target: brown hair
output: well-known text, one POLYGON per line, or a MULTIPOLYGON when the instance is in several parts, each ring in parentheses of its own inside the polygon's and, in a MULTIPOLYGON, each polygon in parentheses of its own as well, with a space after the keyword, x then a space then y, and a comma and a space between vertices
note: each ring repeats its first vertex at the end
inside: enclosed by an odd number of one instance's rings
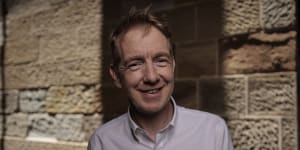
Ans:
POLYGON ((171 33, 166 23, 160 20, 151 13, 150 10, 151 6, 149 6, 144 9, 138 10, 134 8, 131 8, 128 15, 124 18, 122 20, 112 33, 110 39, 110 44, 112 55, 112 63, 113 67, 117 67, 119 65, 120 61, 120 56, 118 50, 118 39, 132 27, 136 26, 137 25, 145 25, 149 27, 153 26, 154 27, 158 29, 167 39, 169 41, 170 49, 170 53, 174 58, 175 52, 175 45, 171 37, 171 33))

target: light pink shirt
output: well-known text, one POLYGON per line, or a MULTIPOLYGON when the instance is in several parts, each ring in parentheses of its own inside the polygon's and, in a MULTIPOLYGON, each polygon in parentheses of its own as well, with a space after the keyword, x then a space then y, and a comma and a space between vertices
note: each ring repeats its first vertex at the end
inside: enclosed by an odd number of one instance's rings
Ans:
POLYGON ((130 117, 129 112, 105 124, 96 130, 89 141, 88 150, 233 150, 231 138, 224 120, 217 116, 206 112, 184 108, 176 105, 174 100, 172 98, 172 103, 176 106, 174 110, 174 114, 171 122, 156 135, 156 141, 152 141, 147 135, 144 130, 137 125, 130 117))

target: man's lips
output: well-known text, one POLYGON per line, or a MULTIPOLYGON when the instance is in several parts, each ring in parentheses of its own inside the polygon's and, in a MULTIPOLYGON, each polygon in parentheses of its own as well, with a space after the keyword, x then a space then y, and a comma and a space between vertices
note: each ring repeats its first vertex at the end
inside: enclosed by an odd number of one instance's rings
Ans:
POLYGON ((147 89, 149 88, 145 89, 139 89, 139 91, 141 91, 143 93, 154 94, 160 91, 164 86, 160 86, 162 87, 155 88, 151 88, 147 89))

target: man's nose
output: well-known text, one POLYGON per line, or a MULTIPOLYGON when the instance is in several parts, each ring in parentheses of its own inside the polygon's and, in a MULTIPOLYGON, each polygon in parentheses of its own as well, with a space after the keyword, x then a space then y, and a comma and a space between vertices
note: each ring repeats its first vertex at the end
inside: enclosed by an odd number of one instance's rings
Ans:
POLYGON ((145 64, 144 73, 144 82, 150 84, 154 84, 158 83, 159 79, 159 75, 157 71, 157 69, 154 65, 153 63, 147 63, 145 64))

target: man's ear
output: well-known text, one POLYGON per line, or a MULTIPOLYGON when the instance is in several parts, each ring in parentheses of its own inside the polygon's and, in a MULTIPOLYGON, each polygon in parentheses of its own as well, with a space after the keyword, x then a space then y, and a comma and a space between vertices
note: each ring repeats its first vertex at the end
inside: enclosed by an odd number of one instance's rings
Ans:
POLYGON ((118 75, 118 71, 117 73, 115 69, 112 64, 111 66, 110 64, 109 73, 110 71, 110 75, 112 78, 116 87, 121 88, 122 88, 122 83, 121 85, 120 79, 118 75))
POLYGON ((175 66, 176 62, 175 64, 175 59, 173 57, 173 74, 175 71, 175 66))

